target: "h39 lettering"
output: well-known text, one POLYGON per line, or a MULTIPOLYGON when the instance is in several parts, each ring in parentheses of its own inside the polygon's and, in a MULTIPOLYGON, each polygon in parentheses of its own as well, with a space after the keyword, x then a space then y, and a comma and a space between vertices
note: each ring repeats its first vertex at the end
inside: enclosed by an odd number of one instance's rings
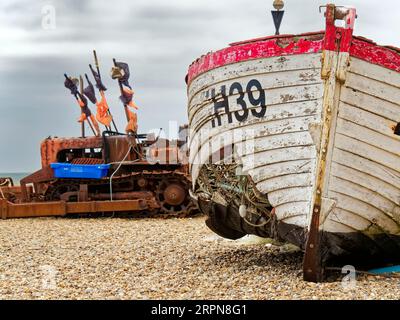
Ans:
POLYGON ((227 115, 228 123, 232 123, 235 118, 239 123, 247 120, 250 114, 254 117, 259 118, 263 118, 266 113, 266 96, 261 84, 257 79, 253 79, 248 82, 245 91, 239 82, 233 82, 229 89, 229 96, 238 95, 236 102, 241 109, 234 112, 230 111, 230 107, 228 97, 226 90, 226 86, 222 86, 220 95, 216 95, 215 89, 211 89, 211 98, 214 104, 214 117, 212 121, 212 127, 220 126, 222 125, 220 111, 224 110, 227 115), (244 98, 247 93, 248 97, 248 100, 252 106, 260 108, 249 108, 244 98))

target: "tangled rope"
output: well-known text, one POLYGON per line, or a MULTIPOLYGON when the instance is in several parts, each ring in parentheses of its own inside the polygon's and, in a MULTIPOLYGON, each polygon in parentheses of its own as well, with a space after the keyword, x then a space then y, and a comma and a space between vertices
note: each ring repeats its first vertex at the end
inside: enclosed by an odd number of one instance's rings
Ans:
POLYGON ((200 196, 204 195, 211 200, 221 199, 228 204, 232 204, 239 208, 240 214, 246 223, 254 227, 262 227, 269 223, 271 219, 271 206, 266 196, 260 193, 257 189, 255 184, 249 176, 242 173, 242 169, 240 164, 231 161, 229 164, 205 164, 200 171, 197 183, 196 193, 200 196), (256 222, 262 220, 261 224, 256 222), (249 220, 255 220, 255 223, 249 220), (251 219, 248 218, 250 214, 251 219))

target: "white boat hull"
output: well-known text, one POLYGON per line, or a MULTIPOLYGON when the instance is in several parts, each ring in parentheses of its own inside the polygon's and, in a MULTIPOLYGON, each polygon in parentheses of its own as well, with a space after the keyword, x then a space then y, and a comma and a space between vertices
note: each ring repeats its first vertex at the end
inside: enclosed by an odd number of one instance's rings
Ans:
MULTIPOLYGON (((380 47, 364 39, 351 37, 355 13, 353 9, 347 11, 347 24, 345 28, 329 27, 329 13, 326 34, 319 34, 261 39, 239 44, 201 58, 190 67, 188 80, 190 141, 190 165, 193 181, 193 188, 202 209, 210 215, 209 226, 218 233, 233 238, 248 233, 287 240, 305 249, 305 278, 318 281, 321 265, 335 257, 347 262, 369 260, 373 255, 379 262, 400 260, 400 137, 394 131, 400 120, 400 70, 396 69, 396 61, 400 61, 400 54, 394 50, 380 47), (215 172, 207 178, 202 170, 216 168, 220 172, 230 169, 231 161, 240 167, 241 173, 231 180, 236 187, 244 174, 250 180, 259 199, 264 205, 266 222, 262 224, 253 223, 239 212, 244 191, 235 187, 231 192, 223 192, 220 181, 230 182, 215 172), (341 43, 330 42, 332 29, 342 35, 341 43), (268 208, 260 198, 260 194, 269 204, 268 208)), ((338 10, 332 5, 329 10, 338 10)), ((253 207, 260 209, 256 202, 253 207)))

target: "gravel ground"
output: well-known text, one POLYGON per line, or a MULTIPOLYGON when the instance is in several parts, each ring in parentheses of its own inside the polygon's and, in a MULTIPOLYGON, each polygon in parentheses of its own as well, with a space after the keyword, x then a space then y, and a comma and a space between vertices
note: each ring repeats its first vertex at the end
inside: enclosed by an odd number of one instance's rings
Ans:
POLYGON ((358 278, 354 289, 343 287, 340 278, 333 282, 319 284, 307 283, 302 280, 301 269, 302 254, 289 246, 276 246, 251 238, 238 241, 224 240, 214 235, 204 224, 204 217, 183 220, 133 219, 65 219, 61 218, 10 220, 0 220, 0 299, 400 299, 400 279, 365 276, 358 278))

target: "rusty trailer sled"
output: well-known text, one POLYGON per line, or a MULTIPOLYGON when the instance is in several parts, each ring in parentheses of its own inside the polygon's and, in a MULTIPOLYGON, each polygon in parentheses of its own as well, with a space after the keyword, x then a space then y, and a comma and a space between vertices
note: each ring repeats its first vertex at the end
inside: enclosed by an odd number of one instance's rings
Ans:
POLYGON ((227 238, 236 239, 248 234, 274 238, 295 244, 304 250, 304 279, 318 282, 324 278, 324 265, 331 263, 361 265, 400 263, 400 48, 380 46, 370 40, 352 35, 357 12, 354 8, 329 5, 325 6, 326 27, 324 31, 295 35, 279 35, 234 43, 227 48, 202 56, 191 65, 187 77, 189 126, 191 130, 189 145, 190 153, 189 160, 195 198, 198 202, 201 211, 208 215, 207 225, 215 232, 227 238))

